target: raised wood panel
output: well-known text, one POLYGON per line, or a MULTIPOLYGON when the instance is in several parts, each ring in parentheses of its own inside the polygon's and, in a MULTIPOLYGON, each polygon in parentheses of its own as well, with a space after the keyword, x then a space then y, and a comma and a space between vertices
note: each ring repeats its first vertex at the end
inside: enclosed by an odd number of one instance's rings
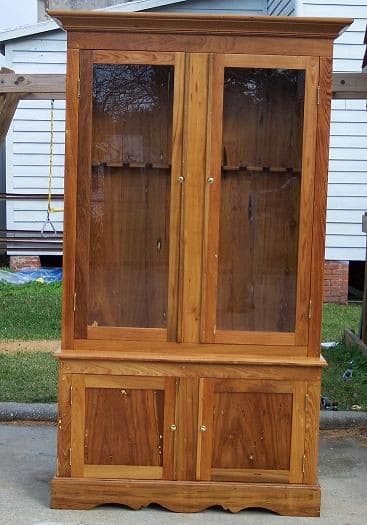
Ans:
POLYGON ((132 473, 136 467, 135 479, 172 479, 173 473, 174 451, 173 446, 174 435, 169 426, 174 423, 175 401, 175 380, 164 377, 139 377, 73 374, 72 409, 71 469, 72 474, 84 477, 132 477, 132 473))
POLYGON ((289 470, 290 462, 291 429, 292 415, 292 394, 288 393, 283 394, 263 392, 221 392, 215 394, 214 403, 213 453, 212 468, 245 469, 289 470))
POLYGON ((204 480, 230 481, 232 472, 234 477, 232 481, 245 481, 263 479, 269 482, 283 481, 301 483, 303 475, 304 433, 304 416, 302 412, 304 405, 306 386, 304 382, 238 380, 230 379, 200 379, 199 402, 197 479, 204 480))
MULTIPOLYGON (((157 466, 162 467, 164 411, 164 392, 160 390, 146 390, 123 388, 98 388, 86 386, 86 399, 84 457, 84 464, 89 465, 104 465, 157 466)), ((86 470, 85 475, 89 475, 86 470)))

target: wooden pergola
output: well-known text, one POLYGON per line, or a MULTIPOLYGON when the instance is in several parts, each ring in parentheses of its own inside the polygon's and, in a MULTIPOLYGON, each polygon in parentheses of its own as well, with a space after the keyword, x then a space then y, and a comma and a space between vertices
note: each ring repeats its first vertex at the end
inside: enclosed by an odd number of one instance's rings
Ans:
MULTIPOLYGON (((22 100, 38 100, 65 99, 65 75, 51 74, 30 74, 20 75, 3 68, 0 71, 0 143, 4 140, 12 120, 19 101, 22 100)), ((333 76, 333 93, 332 95, 334 99, 367 99, 367 73, 335 73, 333 76)))

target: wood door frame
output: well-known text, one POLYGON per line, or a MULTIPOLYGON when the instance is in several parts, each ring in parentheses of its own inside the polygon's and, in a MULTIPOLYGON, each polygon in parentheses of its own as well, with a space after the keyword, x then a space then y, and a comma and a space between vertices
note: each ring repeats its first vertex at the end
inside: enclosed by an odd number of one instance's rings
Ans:
POLYGON ((208 128, 207 159, 207 182, 210 176, 215 181, 206 184, 205 201, 203 273, 201 335, 201 342, 212 343, 279 345, 303 346, 308 344, 308 326, 310 303, 313 208, 316 142, 317 102, 319 67, 319 57, 303 56, 250 55, 224 54, 212 56, 210 72, 211 95, 209 102, 209 118, 211 124, 208 128), (216 330, 219 229, 221 171, 224 71, 224 67, 263 68, 279 68, 301 70, 305 70, 305 88, 301 186, 300 197, 300 221, 299 230, 296 310, 295 332, 267 332, 216 330))
POLYGON ((304 444, 305 440, 305 416, 304 412, 307 383, 303 381, 283 381, 271 379, 267 380, 262 379, 258 380, 237 379, 201 378, 199 382, 198 442, 197 449, 197 460, 196 479, 203 481, 220 481, 267 482, 302 483, 303 479, 304 444), (213 446, 214 394, 218 392, 226 392, 226 390, 236 392, 281 393, 289 393, 293 395, 290 453, 290 463, 289 470, 253 469, 240 469, 211 468, 213 446), (201 428, 206 429, 201 432, 201 428))
POLYGON ((61 345, 62 349, 72 349, 74 345, 74 307, 75 285, 76 217, 76 200, 78 145, 79 138, 78 131, 79 100, 78 95, 79 63, 79 50, 69 49, 67 53, 66 99, 65 162, 65 177, 64 184, 65 188, 64 207, 63 263, 62 311, 62 338, 61 345))
POLYGON ((80 57, 80 97, 82 101, 79 116, 79 143, 83 146, 79 153, 76 207, 78 225, 76 229, 75 272, 75 304, 74 339, 137 341, 149 340, 162 341, 179 341, 178 313, 181 296, 179 269, 181 234, 181 216, 182 184, 178 183, 182 172, 183 111, 184 95, 184 69, 185 53, 181 52, 118 51, 100 50, 96 51, 82 50, 80 57), (172 148, 170 202, 170 227, 168 289, 167 328, 88 326, 89 268, 90 196, 92 130, 92 74, 93 64, 139 64, 170 65, 174 66, 174 87, 172 117, 172 148))
MULTIPOLYGON (((72 392, 71 413, 71 477, 123 478, 146 479, 173 479, 174 467, 174 445, 175 433, 170 429, 170 425, 175 421, 175 403, 176 391, 175 378, 169 377, 153 377, 119 376, 95 374, 72 374, 71 379, 72 392), (140 465, 87 465, 84 461, 85 427, 86 404, 85 406, 86 388, 108 388, 156 390, 164 390, 164 412, 163 421, 164 425, 163 436, 163 451, 162 466, 140 465)), ((142 421, 142 432, 144 432, 144 421, 142 421)))

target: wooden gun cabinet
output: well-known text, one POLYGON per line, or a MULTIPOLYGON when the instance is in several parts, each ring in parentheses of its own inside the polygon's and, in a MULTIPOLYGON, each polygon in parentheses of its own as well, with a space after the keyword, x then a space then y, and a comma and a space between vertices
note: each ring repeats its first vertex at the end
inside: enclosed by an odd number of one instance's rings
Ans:
POLYGON ((151 15, 68 11, 51 13, 68 32, 63 329, 60 359, 57 475, 52 483, 52 506, 56 508, 89 508, 99 504, 120 503, 136 509, 154 502, 174 511, 197 511, 217 504, 232 511, 259 506, 285 515, 319 515, 320 505, 317 465, 320 376, 324 362, 319 352, 333 40, 351 20, 263 17, 151 15))

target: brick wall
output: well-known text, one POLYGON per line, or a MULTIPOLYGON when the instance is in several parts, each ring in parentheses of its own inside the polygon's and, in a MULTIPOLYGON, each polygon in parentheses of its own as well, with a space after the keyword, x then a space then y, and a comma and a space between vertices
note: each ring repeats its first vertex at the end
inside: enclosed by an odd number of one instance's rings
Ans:
POLYGON ((348 275, 349 265, 348 261, 325 261, 324 280, 324 302, 346 304, 348 300, 348 275))

